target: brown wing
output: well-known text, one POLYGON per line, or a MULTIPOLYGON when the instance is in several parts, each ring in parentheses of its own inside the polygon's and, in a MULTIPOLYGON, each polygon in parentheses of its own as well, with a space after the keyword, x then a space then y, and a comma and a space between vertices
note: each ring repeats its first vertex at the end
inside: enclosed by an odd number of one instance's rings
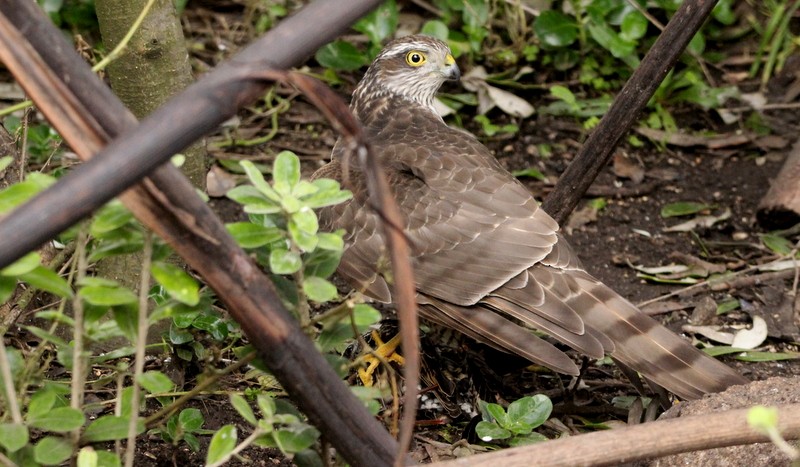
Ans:
MULTIPOLYGON (((434 126, 435 133, 422 129, 430 126, 429 117, 402 110, 394 119, 396 125, 388 124, 372 136, 374 151, 383 162, 400 208, 407 221, 406 233, 412 244, 415 271, 419 292, 459 305, 471 305, 549 254, 556 241, 557 224, 540 209, 525 187, 501 168, 482 144, 469 134, 443 126, 434 126), (394 126, 420 128, 418 134, 392 130, 394 126)), ((363 177, 356 171, 352 171, 350 181, 357 198, 347 206, 340 206, 321 213, 322 220, 336 227, 347 226, 352 228, 344 260, 353 265, 353 270, 342 271, 362 284, 366 281, 362 269, 375 269, 374 259, 382 255, 383 242, 378 231, 378 217, 373 211, 359 209, 365 201, 363 177)), ((391 301, 389 289, 376 278, 370 292, 383 301, 391 301)))

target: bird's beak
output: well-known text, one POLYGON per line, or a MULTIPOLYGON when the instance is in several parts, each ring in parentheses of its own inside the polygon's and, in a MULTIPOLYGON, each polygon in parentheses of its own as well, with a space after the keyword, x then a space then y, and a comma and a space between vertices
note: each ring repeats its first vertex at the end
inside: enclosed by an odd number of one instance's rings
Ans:
POLYGON ((444 72, 446 80, 451 80, 456 81, 460 79, 461 75, 460 69, 456 63, 455 59, 452 54, 447 54, 445 61, 446 68, 444 72))

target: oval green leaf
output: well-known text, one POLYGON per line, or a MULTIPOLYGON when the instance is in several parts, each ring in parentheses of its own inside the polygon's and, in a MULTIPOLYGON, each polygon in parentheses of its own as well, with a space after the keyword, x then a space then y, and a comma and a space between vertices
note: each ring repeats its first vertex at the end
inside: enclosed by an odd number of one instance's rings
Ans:
POLYGON ((702 211, 713 208, 714 206, 703 203, 695 202, 677 202, 665 205, 661 210, 661 217, 665 218, 683 216, 695 214, 702 211))
POLYGON ((72 454, 72 445, 70 441, 62 437, 48 436, 39 441, 34 448, 34 459, 39 463, 43 465, 57 465, 67 460, 72 454))
POLYGON ((116 306, 128 304, 133 304, 138 302, 138 297, 129 289, 121 286, 117 287, 93 286, 87 286, 80 289, 79 295, 90 304, 97 306, 116 306))
MULTIPOLYGON (((107 415, 99 418, 90 424, 86 429, 83 435, 83 439, 90 442, 95 442, 119 440, 127 438, 130 420, 129 417, 107 415)), ((137 420, 136 430, 136 434, 141 434, 146 429, 142 420, 137 420)))
POLYGON ((85 420, 84 414, 80 410, 69 407, 59 407, 33 417, 29 417, 29 422, 30 426, 47 431, 62 433, 71 431, 79 428, 84 424, 85 420))
POLYGON ((561 48, 571 45, 578 38, 578 28, 573 18, 555 10, 545 10, 541 14, 534 23, 533 29, 536 34, 545 48, 561 48))
POLYGON ((151 271, 156 281, 164 287, 171 297, 180 302, 190 306, 193 306, 199 303, 199 286, 196 280, 178 266, 163 262, 154 262, 151 267, 151 271))
POLYGON ((206 460, 206 464, 214 464, 227 459, 231 452, 235 448, 237 441, 237 430, 235 426, 231 425, 225 425, 218 430, 213 436, 210 443, 206 460))
POLYGON ((353 45, 346 41, 338 40, 326 45, 320 48, 315 55, 315 59, 323 66, 337 70, 352 71, 357 70, 368 63, 369 59, 366 54, 360 51, 353 45))

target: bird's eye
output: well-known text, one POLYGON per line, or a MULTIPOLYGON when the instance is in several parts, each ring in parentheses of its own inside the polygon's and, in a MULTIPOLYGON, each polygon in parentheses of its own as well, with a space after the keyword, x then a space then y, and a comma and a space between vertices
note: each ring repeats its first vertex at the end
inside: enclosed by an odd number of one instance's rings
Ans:
POLYGON ((406 56, 406 60, 407 64, 414 67, 418 67, 424 64, 427 60, 426 56, 423 52, 417 51, 409 51, 406 56))

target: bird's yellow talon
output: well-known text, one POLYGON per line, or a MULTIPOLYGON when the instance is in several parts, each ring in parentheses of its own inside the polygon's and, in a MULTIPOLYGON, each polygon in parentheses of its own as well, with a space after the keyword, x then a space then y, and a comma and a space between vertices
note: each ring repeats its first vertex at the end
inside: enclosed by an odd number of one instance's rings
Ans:
POLYGON ((404 357, 395 352, 401 341, 401 338, 399 334, 395 336, 387 342, 384 343, 377 331, 372 331, 371 335, 375 343, 376 347, 372 353, 363 356, 363 361, 367 364, 366 368, 358 368, 358 374, 364 386, 371 387, 373 384, 373 374, 382 360, 398 363, 400 365, 404 365, 404 357))

